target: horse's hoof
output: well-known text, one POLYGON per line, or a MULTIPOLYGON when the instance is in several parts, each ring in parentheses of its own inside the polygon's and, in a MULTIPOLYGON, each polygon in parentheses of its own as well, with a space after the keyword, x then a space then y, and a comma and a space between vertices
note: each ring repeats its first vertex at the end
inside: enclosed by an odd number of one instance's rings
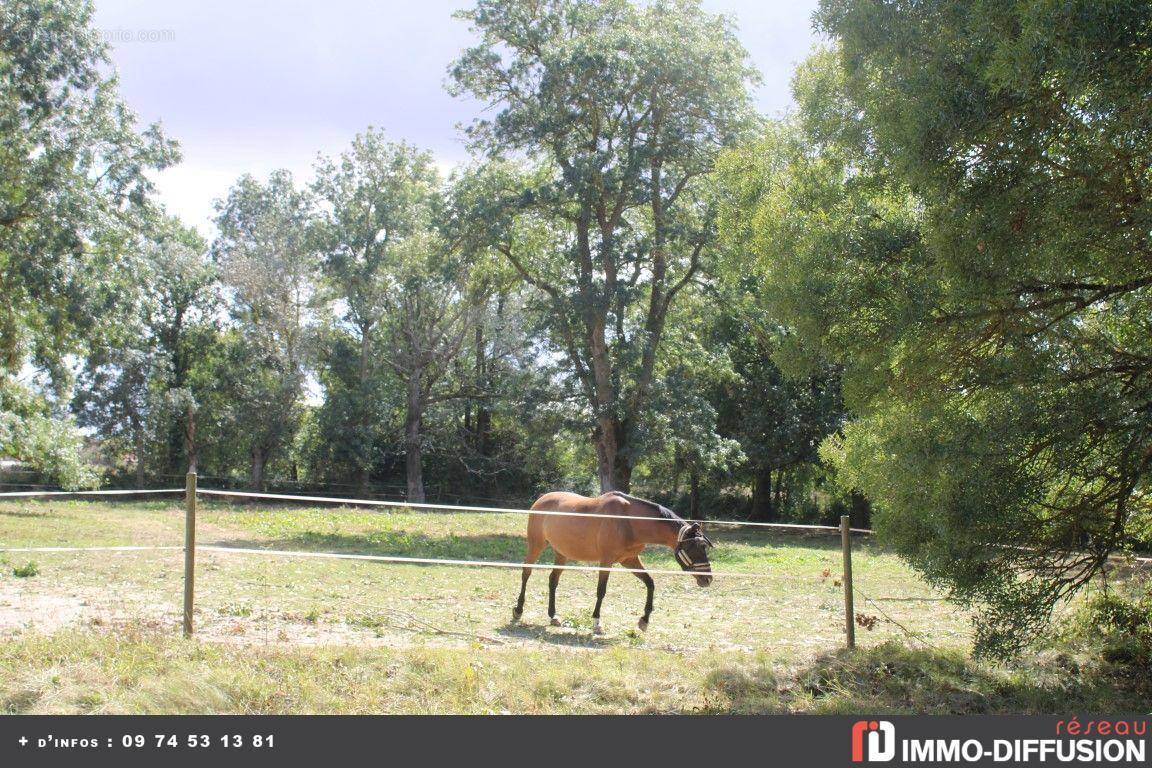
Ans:
POLYGON ((643 632, 647 631, 649 623, 649 619, 641 617, 638 622, 638 629, 643 632))
POLYGON ((521 618, 522 614, 522 609, 514 608, 512 612, 513 622, 519 622, 521 618))
POLYGON ((592 633, 595 635, 603 635, 604 633, 601 624, 598 619, 593 626, 592 633))
POLYGON ((562 622, 556 617, 551 617, 550 622, 551 626, 557 627, 562 626, 562 622))

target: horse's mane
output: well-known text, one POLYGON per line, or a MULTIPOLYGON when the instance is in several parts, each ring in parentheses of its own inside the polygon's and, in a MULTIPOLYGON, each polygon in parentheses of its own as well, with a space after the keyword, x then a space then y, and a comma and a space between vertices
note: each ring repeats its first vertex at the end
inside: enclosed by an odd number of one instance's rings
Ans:
POLYGON ((656 511, 660 517, 676 524, 681 527, 687 523, 681 518, 674 512, 668 508, 655 502, 637 497, 631 495, 620 491, 611 491, 612 494, 620 497, 630 502, 646 506, 656 511))

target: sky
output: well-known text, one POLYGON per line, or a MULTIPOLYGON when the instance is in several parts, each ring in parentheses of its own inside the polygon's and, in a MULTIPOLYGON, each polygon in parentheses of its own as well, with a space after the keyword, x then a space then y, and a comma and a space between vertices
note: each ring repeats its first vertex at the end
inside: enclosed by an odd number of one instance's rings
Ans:
MULTIPOLYGON (((471 4, 466 0, 325 0, 321 2, 298 0, 95 0, 95 24, 111 47, 110 55, 120 77, 122 96, 144 123, 161 122, 167 135, 180 141, 183 163, 156 175, 159 196, 170 211, 211 237, 213 205, 244 172, 263 177, 276 168, 287 168, 301 181, 309 181, 316 154, 336 155, 369 125, 382 129, 394 140, 404 140, 432 151, 445 171, 468 158, 459 127, 482 114, 484 104, 450 96, 445 89, 447 67, 474 39, 465 21, 452 18, 453 11, 471 4)), ((764 77, 755 99, 761 111, 772 116, 790 109, 790 72, 818 41, 809 22, 818 0, 703 0, 706 10, 735 18, 739 37, 764 77)))

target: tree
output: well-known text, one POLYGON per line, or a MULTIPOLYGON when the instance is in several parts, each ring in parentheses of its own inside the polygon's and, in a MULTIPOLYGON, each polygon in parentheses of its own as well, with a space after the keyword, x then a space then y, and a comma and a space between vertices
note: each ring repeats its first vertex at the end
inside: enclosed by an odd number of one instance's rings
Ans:
POLYGON ((146 171, 162 168, 178 160, 176 146, 154 125, 137 134, 134 114, 119 100, 116 78, 107 74, 107 48, 91 25, 92 5, 80 0, 12 0, 0 8, 0 296, 0 376, 17 371, 28 358, 64 377, 62 356, 78 350, 101 330, 94 321, 121 259, 153 188, 146 171))
POLYGON ((225 418, 233 433, 247 442, 250 458, 250 481, 255 490, 263 487, 265 467, 276 451, 292 440, 298 422, 305 377, 306 344, 314 323, 313 308, 316 265, 309 231, 313 207, 310 195, 296 188, 288 171, 275 171, 264 185, 249 176, 242 177, 218 205, 217 226, 220 232, 211 249, 229 296, 229 310, 236 327, 225 341, 226 350, 218 374, 219 385, 231 393, 225 418))
POLYGON ((388 144, 381 133, 371 129, 355 138, 350 149, 337 160, 321 159, 313 189, 323 206, 315 230, 328 299, 337 302, 339 309, 326 368, 328 396, 320 419, 341 463, 351 466, 357 486, 365 491, 375 459, 375 451, 385 414, 387 372, 381 362, 381 345, 389 310, 395 310, 397 259, 393 253, 409 239, 430 230, 442 201, 440 180, 431 155, 404 144, 388 144))
POLYGON ((820 464, 818 450, 821 442, 844 426, 845 415, 840 395, 839 378, 835 368, 824 366, 803 375, 787 376, 773 359, 779 344, 780 329, 761 328, 751 319, 736 312, 718 316, 714 331, 716 347, 725 351, 733 372, 716 394, 720 433, 739 442, 751 475, 752 497, 751 520, 776 521, 781 510, 785 484, 785 473, 820 464))
POLYGON ((712 241, 711 210, 702 184, 720 148, 732 142, 748 123, 748 85, 755 77, 727 19, 704 14, 695 1, 679 0, 636 6, 624 0, 483 1, 462 14, 482 37, 478 45, 466 51, 450 70, 456 93, 467 92, 500 110, 491 121, 476 121, 469 130, 474 147, 492 156, 522 154, 538 165, 536 173, 502 175, 505 185, 480 217, 491 226, 494 243, 525 281, 543 294, 554 339, 581 385, 595 441, 602 489, 628 489, 636 457, 635 436, 652 398, 652 382, 670 308, 696 275, 712 241), (552 251, 519 241, 505 217, 543 220, 554 232, 552 251))
POLYGON ((641 438, 647 450, 643 469, 647 470, 646 484, 650 485, 666 472, 667 463, 671 464, 671 488, 659 488, 676 498, 679 494, 681 476, 686 472, 688 484, 688 515, 694 519, 705 519, 711 515, 701 502, 701 486, 708 476, 727 469, 741 458, 739 444, 718 431, 718 413, 711 395, 720 380, 731 373, 717 363, 716 356, 694 345, 677 346, 680 354, 663 366, 654 387, 652 415, 641 438))
MULTIPOLYGON (((459 453, 476 481, 478 491, 488 497, 498 494, 496 489, 502 478, 511 478, 517 491, 537 491, 534 487, 523 488, 523 481, 533 475, 528 467, 553 453, 536 447, 535 456, 529 456, 529 426, 521 416, 522 411, 547 407, 549 368, 538 359, 539 345, 537 318, 526 305, 521 283, 508 263, 491 257, 497 254, 485 253, 477 258, 471 257, 470 292, 478 304, 471 337, 467 341, 456 378, 462 391, 462 431, 468 450, 459 453)), ((546 439, 555 433, 547 430, 541 437, 546 439)))
POLYGON ((146 171, 165 167, 178 159, 177 147, 153 125, 138 134, 133 113, 119 100, 116 79, 108 74, 106 48, 91 25, 92 5, 76 0, 13 0, 0 7, 0 297, 0 453, 25 458, 57 481, 70 487, 95 483, 96 475, 80 458, 81 437, 64 410, 72 377, 67 358, 98 342, 103 326, 94 319, 116 313, 115 299, 125 260, 152 188, 146 171), (33 391, 14 378, 29 364, 48 373, 52 397, 33 391))
POLYGON ((444 387, 445 378, 475 323, 478 303, 466 292, 467 271, 458 251, 438 232, 430 231, 407 238, 396 250, 389 290, 381 295, 389 320, 383 347, 383 360, 399 379, 404 389, 404 418, 403 439, 406 461, 407 500, 417 502, 425 501, 422 459, 424 444, 424 417, 429 406, 461 395, 444 387))
POLYGON ((43 395, 34 393, 14 379, 0 377, 0 449, 5 457, 15 458, 36 468, 43 480, 69 490, 98 487, 101 479, 99 470, 82 456, 84 440, 73 419, 54 410, 43 395))
POLYGON ((194 415, 197 408, 197 395, 204 396, 193 385, 193 368, 218 341, 217 312, 219 305, 217 271, 210 261, 207 243, 197 232, 173 218, 166 218, 154 225, 155 233, 147 247, 143 275, 147 293, 140 302, 145 328, 155 353, 161 358, 168 377, 164 386, 163 463, 169 473, 178 474, 197 468, 194 415))
POLYGON ((159 413, 163 405, 162 395, 169 373, 146 339, 139 337, 143 344, 120 343, 113 347, 102 348, 89 356, 80 380, 80 386, 72 407, 77 414, 79 425, 96 429, 101 438, 107 442, 122 442, 131 450, 137 488, 145 487, 146 457, 159 413))
POLYGON ((950 589, 954 598, 981 606, 976 643, 981 651, 1010 652, 1041 626, 1056 602, 1088 583, 1148 517, 1152 440, 1152 345, 1148 319, 1152 289, 1149 184, 1151 180, 1152 10, 1146 3, 883 3, 825 0, 816 19, 837 47, 815 56, 796 76, 801 131, 776 131, 743 156, 752 165, 733 193, 753 203, 734 223, 755 239, 771 279, 765 290, 773 310, 807 351, 842 364, 845 398, 857 417, 823 453, 876 504, 875 526, 932 581, 950 589))

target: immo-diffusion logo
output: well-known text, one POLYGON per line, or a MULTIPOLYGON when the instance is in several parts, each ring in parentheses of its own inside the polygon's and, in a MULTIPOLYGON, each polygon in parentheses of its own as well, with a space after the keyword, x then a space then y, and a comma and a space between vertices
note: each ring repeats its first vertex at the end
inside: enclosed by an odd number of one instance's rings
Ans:
POLYGON ((887 721, 863 720, 855 723, 852 728, 851 746, 853 762, 874 761, 878 762, 889 761, 895 757, 896 749, 895 730, 893 724, 887 721))
POLYGON ((894 761, 898 755, 902 763, 1093 763, 1145 764, 1147 722, 1142 720, 1106 720, 1092 721, 1082 725, 1075 719, 1070 722, 1061 721, 1056 724, 1055 737, 1027 738, 996 738, 980 737, 976 723, 961 737, 945 738, 908 738, 906 731, 903 739, 897 740, 894 725, 887 720, 859 720, 851 727, 851 759, 853 763, 894 761))

